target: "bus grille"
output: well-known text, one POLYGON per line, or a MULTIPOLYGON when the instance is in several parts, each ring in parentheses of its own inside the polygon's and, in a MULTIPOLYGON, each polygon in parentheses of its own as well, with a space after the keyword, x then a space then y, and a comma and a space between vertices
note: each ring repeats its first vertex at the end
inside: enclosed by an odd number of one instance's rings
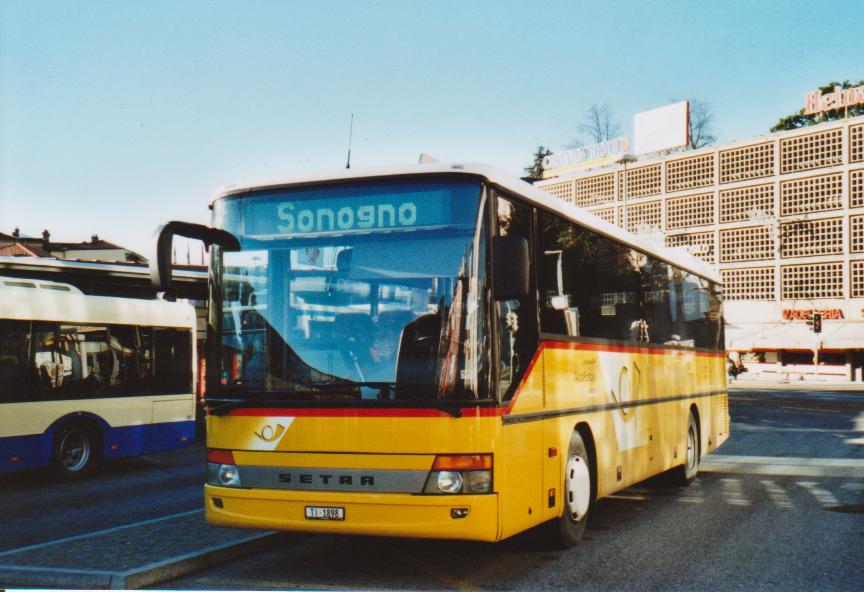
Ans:
POLYGON ((713 406, 714 408, 714 421, 718 431, 718 435, 723 435, 728 434, 729 428, 728 403, 728 396, 719 396, 714 398, 713 406))

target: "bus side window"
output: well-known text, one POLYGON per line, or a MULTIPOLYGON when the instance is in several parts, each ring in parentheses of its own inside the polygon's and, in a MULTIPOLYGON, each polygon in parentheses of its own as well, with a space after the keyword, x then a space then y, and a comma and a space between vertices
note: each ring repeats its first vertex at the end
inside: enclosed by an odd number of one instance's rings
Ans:
POLYGON ((30 321, 2 320, 0 324, 0 402, 24 401, 28 398, 27 394, 33 387, 33 383, 36 375, 35 370, 29 361, 30 321))

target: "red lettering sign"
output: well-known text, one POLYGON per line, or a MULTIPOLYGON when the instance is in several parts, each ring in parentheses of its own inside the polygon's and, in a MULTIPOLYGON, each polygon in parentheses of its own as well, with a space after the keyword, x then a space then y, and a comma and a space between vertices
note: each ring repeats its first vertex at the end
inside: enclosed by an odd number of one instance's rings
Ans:
MULTIPOLYGON (((785 320, 811 320, 815 311, 821 314, 823 320, 842 320, 844 317, 842 309, 827 309, 814 311, 813 309, 782 309, 782 318, 785 320)), ((862 309, 862 314, 864 314, 864 309, 862 309)))

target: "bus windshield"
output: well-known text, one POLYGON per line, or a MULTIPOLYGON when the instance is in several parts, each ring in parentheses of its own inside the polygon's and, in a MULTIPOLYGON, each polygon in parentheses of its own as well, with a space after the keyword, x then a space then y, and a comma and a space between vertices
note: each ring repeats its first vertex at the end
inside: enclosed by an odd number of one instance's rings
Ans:
POLYGON ((375 182, 268 190, 218 200, 214 205, 214 225, 233 233, 241 243, 240 251, 214 252, 211 312, 218 335, 218 376, 212 375, 207 397, 273 401, 428 400, 476 401, 490 397, 487 313, 485 202, 480 181, 461 177, 375 182))

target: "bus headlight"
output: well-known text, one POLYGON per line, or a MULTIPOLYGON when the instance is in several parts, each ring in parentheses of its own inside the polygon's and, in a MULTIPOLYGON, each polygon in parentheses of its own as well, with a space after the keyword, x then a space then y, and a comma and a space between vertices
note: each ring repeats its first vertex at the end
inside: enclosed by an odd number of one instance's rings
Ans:
POLYGON ((213 485, 228 487, 241 487, 241 483, 238 469, 234 462, 233 455, 230 451, 210 449, 207 454, 207 483, 213 485))
POLYGON ((229 487, 241 487, 241 483, 239 473, 236 465, 228 465, 224 464, 208 463, 208 471, 207 484, 229 487))
POLYGON ((450 471, 442 471, 438 473, 436 481, 438 490, 443 493, 458 493, 462 490, 463 480, 462 475, 458 472, 450 471))
POLYGON ((428 494, 473 494, 488 493, 492 491, 492 455, 439 455, 435 460, 423 491, 428 494))

